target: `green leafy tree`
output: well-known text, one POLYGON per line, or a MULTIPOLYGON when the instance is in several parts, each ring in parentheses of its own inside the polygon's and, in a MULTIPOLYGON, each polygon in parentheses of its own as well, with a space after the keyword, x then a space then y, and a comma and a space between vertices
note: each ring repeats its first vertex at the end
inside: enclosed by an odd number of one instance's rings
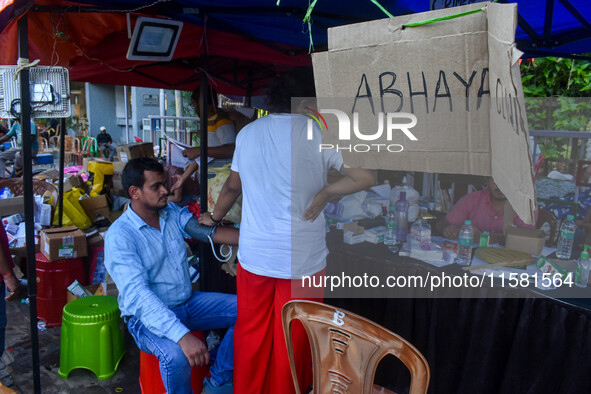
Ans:
MULTIPOLYGON (((586 131, 591 130, 591 106, 589 98, 591 94, 591 66, 589 61, 550 57, 523 61, 521 67, 523 88, 527 106, 529 129, 545 130, 586 131)), ((567 138, 552 138, 540 144, 541 150, 550 158, 564 158, 570 156, 574 159, 578 151, 578 141, 574 139, 570 145, 567 138)))

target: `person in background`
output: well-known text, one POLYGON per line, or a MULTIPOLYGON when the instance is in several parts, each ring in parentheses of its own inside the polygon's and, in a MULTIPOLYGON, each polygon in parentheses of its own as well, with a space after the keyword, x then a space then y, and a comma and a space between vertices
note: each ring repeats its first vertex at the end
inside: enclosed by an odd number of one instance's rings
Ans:
POLYGON ((56 144, 54 140, 56 136, 57 136, 59 131, 60 125, 58 120, 54 118, 51 118, 44 129, 40 132, 40 136, 44 137, 47 141, 48 145, 49 144, 57 145, 56 144))
POLYGON ((108 158, 109 161, 112 161, 114 156, 116 152, 116 148, 111 138, 110 134, 108 134, 105 126, 102 126, 99 128, 100 132, 96 138, 98 147, 102 152, 104 157, 107 158, 106 150, 109 149, 110 152, 108 158))
MULTIPOLYGON (((227 112, 222 109, 218 108, 217 92, 210 88, 210 101, 207 111, 208 116, 207 127, 208 133, 207 137, 208 141, 208 157, 215 159, 208 163, 208 168, 221 167, 230 163, 235 149, 236 133, 235 127, 227 112)), ((172 187, 173 191, 181 187, 199 168, 199 163, 196 159, 201 155, 201 151, 200 147, 192 147, 184 150, 182 154, 193 161, 186 166, 182 175, 172 187)), ((200 93, 198 89, 191 94, 192 105, 196 113, 200 116, 200 93)))
MULTIPOLYGON (((490 244, 496 243, 505 244, 504 226, 505 204, 507 203, 507 199, 494 181, 492 177, 488 177, 486 182, 487 188, 467 194, 458 201, 447 215, 436 224, 436 229, 445 237, 449 239, 457 239, 459 235, 459 231, 465 220, 471 220, 474 234, 474 241, 478 242, 481 232, 486 231, 490 233, 489 240, 490 244)), ((519 227, 530 228, 535 228, 535 225, 528 225, 523 222, 515 212, 514 214, 511 223, 519 227)))
MULTIPOLYGON (((12 126, 6 135, 0 137, 0 144, 9 141, 12 137, 16 137, 18 147, 10 149, 1 153, 0 154, 0 177, 7 177, 6 168, 9 161, 14 161, 14 172, 15 176, 20 176, 22 173, 23 165, 21 124, 19 119, 17 118, 12 126)), ((30 123, 31 147, 31 153, 33 158, 37 156, 39 149, 38 131, 37 126, 31 118, 30 123)))
POLYGON ((159 359, 162 381, 168 393, 191 393, 191 367, 209 364, 209 353, 206 345, 189 332, 225 328, 229 328, 220 345, 215 362, 210 369, 211 377, 204 380, 204 394, 232 394, 233 356, 233 335, 236 316, 236 296, 227 294, 192 291, 184 239, 190 237, 207 242, 209 236, 217 243, 238 244, 238 230, 233 228, 199 226, 197 221, 187 209, 181 209, 168 201, 169 190, 165 186, 164 167, 152 157, 129 160, 122 173, 122 184, 131 199, 130 207, 111 226, 107 232, 105 242, 105 266, 119 290, 118 300, 121 312, 130 332, 139 348, 144 352, 155 355, 159 359))
MULTIPOLYGON (((279 77, 268 89, 267 96, 276 113, 256 120, 243 128, 238 136, 230 174, 221 191, 212 213, 204 212, 199 219, 200 224, 212 225, 221 221, 239 196, 243 193, 243 199, 237 279, 238 315, 235 332, 235 366, 234 383, 236 394, 294 393, 281 319, 282 306, 294 297, 318 300, 323 300, 323 289, 302 288, 301 278, 305 276, 324 275, 327 255, 325 221, 322 211, 331 198, 360 191, 375 184, 375 177, 372 171, 344 166, 341 153, 333 150, 318 150, 321 139, 320 129, 314 124, 314 137, 312 141, 307 140, 307 107, 314 106, 315 93, 312 68, 300 68, 279 77), (330 168, 338 169, 344 176, 337 182, 327 185, 327 173, 330 168), (291 97, 304 97, 292 115, 291 97)), ((304 393, 312 383, 310 347, 302 325, 293 327, 293 346, 300 383, 300 392, 304 393)))
POLYGON ((182 182, 182 187, 172 188, 179 180, 182 176, 183 172, 180 168, 170 165, 166 165, 164 169, 166 181, 165 185, 167 189, 171 190, 171 194, 168 198, 168 202, 174 203, 182 207, 184 205, 189 202, 198 200, 199 192, 199 185, 192 177, 182 182))
MULTIPOLYGON (((10 253, 7 236, 4 227, 0 224, 0 273, 2 276, 0 279, 0 303, 0 359, 4 352, 5 344, 5 331, 7 323, 6 308, 6 301, 11 301, 17 299, 24 289, 19 280, 15 275, 13 271, 14 264, 10 253), (4 298, 5 290, 8 290, 9 295, 4 298)), ((0 360, 0 382, 5 386, 10 387, 13 383, 13 378, 9 375, 5 364, 0 360)))
MULTIPOLYGON (((225 111, 218 107, 218 101, 217 94, 212 88, 210 91, 209 103, 207 111, 208 118, 207 122, 208 156, 214 159, 208 166, 213 166, 220 167, 231 162, 235 147, 236 135, 234 124, 225 111)), ((190 159, 195 159, 200 156, 202 150, 198 147, 192 147, 184 150, 182 155, 190 159)), ((202 116, 200 112, 200 103, 199 90, 196 90, 191 94, 192 104, 197 115, 202 116)))

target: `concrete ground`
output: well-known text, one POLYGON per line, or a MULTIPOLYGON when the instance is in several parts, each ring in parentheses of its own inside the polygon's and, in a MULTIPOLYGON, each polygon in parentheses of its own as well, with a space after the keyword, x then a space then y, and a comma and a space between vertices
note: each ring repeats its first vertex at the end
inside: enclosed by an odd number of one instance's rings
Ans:
MULTIPOLYGON (((52 327, 42 331, 38 330, 40 363, 41 393, 79 394, 112 393, 128 393, 133 394, 140 393, 139 378, 139 351, 130 335, 126 332, 125 342, 126 352, 119 365, 118 370, 112 378, 104 380, 98 380, 92 371, 84 369, 77 369, 72 371, 67 379, 63 379, 58 376, 60 353, 60 337, 61 327, 52 327)), ((29 323, 29 305, 18 302, 8 302, 7 307, 6 349, 3 358, 14 379, 13 390, 23 394, 34 393, 34 386, 32 366, 31 343, 29 323)))

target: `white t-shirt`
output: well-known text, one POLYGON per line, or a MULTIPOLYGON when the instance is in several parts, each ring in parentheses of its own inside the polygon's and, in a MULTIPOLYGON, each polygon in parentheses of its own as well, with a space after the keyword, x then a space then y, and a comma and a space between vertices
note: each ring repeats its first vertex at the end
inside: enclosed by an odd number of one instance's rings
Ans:
POLYGON ((330 168, 341 169, 343 162, 341 153, 333 150, 318 151, 321 140, 320 130, 313 121, 314 133, 312 141, 307 140, 308 117, 303 115, 275 114, 259 119, 243 128, 238 136, 231 169, 239 173, 242 184, 243 199, 238 258, 244 269, 258 275, 284 279, 295 278, 316 273, 325 267, 327 251, 325 240, 325 220, 322 214, 313 222, 303 220, 302 215, 317 193, 326 185, 327 173, 330 168))

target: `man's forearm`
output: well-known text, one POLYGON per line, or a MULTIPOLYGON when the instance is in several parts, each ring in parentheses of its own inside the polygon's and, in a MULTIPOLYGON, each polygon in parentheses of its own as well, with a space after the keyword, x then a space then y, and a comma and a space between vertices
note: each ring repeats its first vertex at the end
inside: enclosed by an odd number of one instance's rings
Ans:
POLYGON ((208 157, 216 158, 217 159, 221 159, 232 158, 235 148, 235 144, 225 144, 227 145, 223 145, 215 147, 208 147, 208 157))
POLYGON ((346 195, 360 191, 375 185, 376 179, 373 171, 360 168, 345 168, 343 171, 345 176, 333 183, 326 186, 322 191, 331 199, 338 196, 346 195))

